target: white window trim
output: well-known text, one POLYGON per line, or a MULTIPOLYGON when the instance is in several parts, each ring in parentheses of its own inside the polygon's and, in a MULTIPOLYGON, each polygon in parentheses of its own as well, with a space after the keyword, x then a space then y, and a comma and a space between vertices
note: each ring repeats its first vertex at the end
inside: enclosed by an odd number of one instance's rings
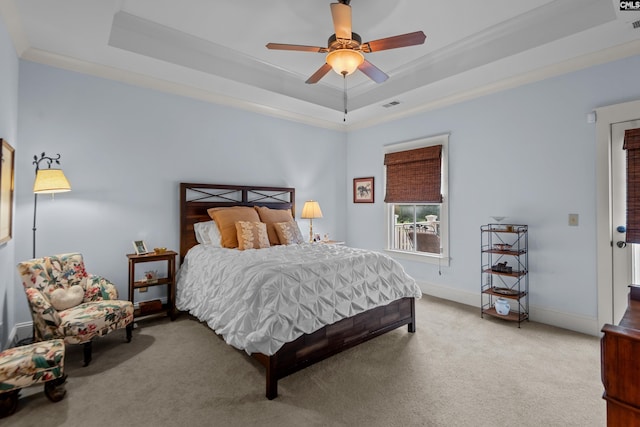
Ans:
MULTIPOLYGON (((437 264, 443 266, 449 266, 449 215, 448 192, 448 153, 449 137, 450 133, 447 133, 403 142, 390 144, 384 146, 384 154, 397 152, 437 145, 442 145, 441 183, 443 200, 441 205, 440 216, 440 234, 442 249, 441 255, 424 253, 426 254, 389 249, 392 236, 392 232, 389 225, 394 213, 391 210, 391 204, 384 203, 385 209, 385 224, 386 246, 385 251, 391 255, 398 258, 432 264, 437 264)), ((386 166, 383 169, 383 190, 386 195, 386 166)))

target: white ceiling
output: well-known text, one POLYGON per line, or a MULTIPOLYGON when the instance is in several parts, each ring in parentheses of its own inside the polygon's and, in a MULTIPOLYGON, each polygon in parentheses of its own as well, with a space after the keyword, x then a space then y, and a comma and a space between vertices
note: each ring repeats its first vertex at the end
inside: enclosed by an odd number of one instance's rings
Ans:
POLYGON ((346 79, 350 110, 343 122, 343 78, 331 71, 315 86, 303 82, 324 63, 324 53, 266 50, 266 42, 324 46, 333 31, 329 0, 54 0, 0 0, 0 9, 20 57, 29 60, 329 128, 351 130, 554 75, 640 53, 640 28, 634 29, 632 22, 640 20, 640 12, 619 11, 620 0, 352 0, 353 30, 366 41, 422 30, 428 37, 423 45, 366 54, 367 59, 391 77, 378 85, 358 71, 346 79), (393 101, 400 103, 390 108, 382 106, 393 101))

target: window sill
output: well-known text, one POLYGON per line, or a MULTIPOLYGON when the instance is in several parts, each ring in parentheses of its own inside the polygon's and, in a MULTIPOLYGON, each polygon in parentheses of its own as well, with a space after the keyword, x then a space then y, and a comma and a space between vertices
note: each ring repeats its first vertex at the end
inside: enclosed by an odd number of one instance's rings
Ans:
POLYGON ((414 252, 410 252, 388 249, 383 250, 388 254, 394 258, 398 259, 402 259, 430 264, 438 265, 443 266, 449 266, 449 257, 441 256, 433 254, 419 254, 414 252))

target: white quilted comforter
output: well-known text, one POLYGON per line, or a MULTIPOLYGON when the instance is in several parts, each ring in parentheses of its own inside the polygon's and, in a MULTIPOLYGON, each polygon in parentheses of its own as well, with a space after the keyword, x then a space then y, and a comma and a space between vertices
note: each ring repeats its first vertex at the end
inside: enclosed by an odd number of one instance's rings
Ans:
POLYGON ((179 310, 186 311, 205 322, 229 344, 250 354, 255 352, 272 355, 284 344, 342 319, 405 297, 421 298, 421 292, 415 281, 405 273, 401 265, 391 258, 381 253, 335 245, 306 243, 301 245, 277 246, 265 249, 240 251, 232 249, 215 248, 208 245, 197 245, 189 251, 178 274, 176 304, 179 310))

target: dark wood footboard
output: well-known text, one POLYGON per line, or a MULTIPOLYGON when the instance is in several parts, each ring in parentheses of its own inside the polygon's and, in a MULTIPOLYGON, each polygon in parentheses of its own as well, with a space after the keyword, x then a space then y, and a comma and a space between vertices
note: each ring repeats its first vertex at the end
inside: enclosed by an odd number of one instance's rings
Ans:
POLYGON ((273 400, 278 394, 277 388, 278 380, 324 359, 404 325, 408 325, 408 332, 415 332, 415 298, 403 298, 387 305, 375 308, 327 326, 313 333, 304 335, 292 342, 285 344, 275 355, 269 356, 259 353, 251 354, 266 367, 266 397, 273 400))

